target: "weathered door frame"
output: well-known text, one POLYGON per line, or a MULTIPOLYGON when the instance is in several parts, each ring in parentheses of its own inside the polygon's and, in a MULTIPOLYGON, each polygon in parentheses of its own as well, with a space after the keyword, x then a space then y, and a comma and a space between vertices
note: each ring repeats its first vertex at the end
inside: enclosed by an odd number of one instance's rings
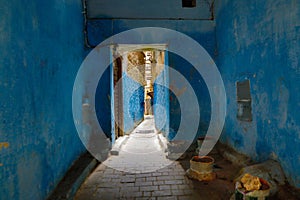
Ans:
MULTIPOLYGON (((168 67, 168 63, 167 46, 166 44, 119 44, 117 45, 111 45, 111 52, 110 57, 111 61, 110 70, 110 81, 111 89, 110 93, 111 97, 111 127, 112 143, 114 143, 117 138, 124 135, 123 127, 124 125, 124 115, 123 117, 124 112, 120 112, 123 108, 122 104, 123 100, 123 96, 122 89, 120 92, 120 88, 124 88, 122 86, 122 75, 123 66, 122 68, 122 54, 132 51, 143 50, 154 50, 165 51, 165 66, 168 67), (115 91, 116 80, 118 81, 118 91, 115 91), (119 120, 118 124, 116 123, 116 119, 119 120), (116 100, 116 95, 119 97, 116 100), (115 75, 119 77, 116 78, 115 75), (117 73, 113 73, 117 71, 117 73)), ((164 69, 167 85, 169 80, 168 74, 168 70, 164 69)), ((165 104, 167 105, 168 113, 169 111, 169 101, 165 104)), ((166 125, 168 131, 168 125, 166 125)), ((165 91, 168 93, 168 90, 165 91)), ((169 122, 169 119, 166 120, 169 122)))

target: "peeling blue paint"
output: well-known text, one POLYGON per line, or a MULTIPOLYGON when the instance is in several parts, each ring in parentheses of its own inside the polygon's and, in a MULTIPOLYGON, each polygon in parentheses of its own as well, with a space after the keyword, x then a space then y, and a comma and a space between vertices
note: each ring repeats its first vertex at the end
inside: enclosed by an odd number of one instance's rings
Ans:
POLYGON ((130 133, 138 124, 138 123, 142 121, 144 116, 144 87, 139 83, 134 80, 127 75, 123 74, 123 99, 124 121, 124 132, 126 133, 130 133))
POLYGON ((72 163, 84 150, 77 135, 72 116, 72 92, 74 79, 83 57, 83 45, 81 1, 37 1, 33 0, 25 2, 14 0, 10 1, 1 1, 0 16, 0 108, 0 141, 10 143, 9 147, 0 151, 0 162, 4 166, 0 166, 0 199, 18 199, 22 200, 45 199, 61 179, 72 163))
POLYGON ((216 32, 218 54, 217 63, 225 83, 228 100, 228 113, 222 141, 232 146, 241 152, 251 156, 254 160, 261 161, 272 158, 280 161, 290 183, 295 186, 300 187, 300 164, 299 160, 300 144, 299 134, 300 130, 299 102, 300 96, 300 69, 299 65, 300 41, 299 33, 300 17, 300 6, 299 1, 286 1, 282 0, 264 1, 229 0, 225 1, 217 1, 216 32), (251 86, 253 117, 253 122, 239 122, 236 118, 237 105, 236 98, 235 82, 244 79, 249 79, 251 86))
MULTIPOLYGON (((72 87, 78 69, 85 53, 83 47, 83 34, 81 1, 40 1, 32 0, 26 3, 13 0, 3 2, 0 11, 0 110, 0 142, 8 142, 10 146, 1 149, 0 172, 0 199, 45 199, 57 184, 71 164, 84 150, 78 137, 73 122, 71 104, 72 87)), ((89 43, 96 45, 114 34, 137 27, 163 27, 179 31, 188 35, 201 44, 216 61, 224 81, 227 93, 228 111, 223 135, 221 140, 257 161, 261 161, 272 158, 280 161, 290 183, 300 188, 300 118, 299 114, 300 84, 300 69, 299 65, 300 45, 300 8, 299 1, 271 0, 263 1, 255 0, 250 2, 246 0, 216 0, 216 21, 187 20, 141 20, 138 15, 135 20, 111 19, 89 21, 87 25, 89 43), (239 122, 236 117, 237 106, 235 82, 249 79, 251 86, 253 122, 239 122)), ((201 114, 200 126, 197 135, 204 134, 210 119, 210 101, 206 86, 201 77, 191 65, 183 59, 169 53, 169 65, 184 75, 193 87, 198 98, 201 114)), ((107 136, 111 135, 110 80, 109 68, 100 79, 96 95, 96 112, 100 123, 107 136)), ((168 89, 156 85, 155 90, 162 98, 154 101, 170 110, 170 131, 164 126, 165 132, 176 132, 181 114, 178 102, 172 97, 169 105, 165 104, 170 97, 168 89)), ((139 121, 143 112, 141 104, 143 90, 140 86, 133 96, 125 97, 125 107, 131 111, 130 116, 139 121)), ((126 123, 126 130, 131 130, 132 124, 126 123)), ((128 84, 135 84, 129 78, 128 84)), ((172 76, 168 82, 172 85, 172 76)), ((175 135, 170 135, 170 139, 175 135)))

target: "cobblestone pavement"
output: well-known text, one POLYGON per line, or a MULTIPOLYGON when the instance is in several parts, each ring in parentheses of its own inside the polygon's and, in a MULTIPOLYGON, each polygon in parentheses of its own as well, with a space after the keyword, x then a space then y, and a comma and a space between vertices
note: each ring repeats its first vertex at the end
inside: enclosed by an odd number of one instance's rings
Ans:
POLYGON ((165 168, 149 173, 144 173, 136 174, 123 172, 101 165, 96 169, 86 181, 77 194, 75 200, 86 200, 88 199, 93 200, 99 199, 103 200, 118 199, 172 199, 198 199, 193 196, 192 183, 184 176, 185 172, 178 162, 176 162, 165 168))
POLYGON ((131 199, 136 200, 141 199, 153 199, 157 200, 164 199, 172 199, 177 200, 186 199, 190 200, 197 199, 227 199, 232 194, 233 188, 233 184, 223 178, 214 184, 202 183, 189 179, 185 176, 186 168, 183 167, 188 164, 188 159, 185 164, 175 161, 171 161, 166 158, 165 152, 160 143, 157 132, 153 131, 153 118, 146 118, 146 120, 137 127, 132 133, 126 142, 122 147, 118 156, 111 156, 104 162, 98 166, 92 174, 88 177, 75 196, 75 200, 100 200, 123 199, 131 199), (218 187, 223 189, 222 193, 214 191, 214 187, 218 187))

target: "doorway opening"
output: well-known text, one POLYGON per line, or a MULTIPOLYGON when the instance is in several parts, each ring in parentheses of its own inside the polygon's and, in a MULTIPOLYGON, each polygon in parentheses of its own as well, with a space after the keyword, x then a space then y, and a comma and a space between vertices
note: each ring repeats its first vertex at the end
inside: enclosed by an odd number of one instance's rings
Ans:
POLYGON ((160 132, 168 130, 169 122, 169 104, 168 75, 166 45, 151 44, 143 45, 120 44, 118 45, 114 45, 111 49, 111 57, 112 61, 111 70, 111 100, 112 124, 111 122, 112 130, 112 144, 118 138, 130 134, 146 117, 153 117, 157 121, 164 121, 163 128, 161 124, 155 122, 155 126, 160 132), (161 111, 164 107, 164 115, 163 117, 161 111), (156 104, 159 105, 157 110, 156 104))
POLYGON ((146 51, 145 54, 145 78, 146 82, 145 89, 144 95, 145 93, 144 101, 145 105, 144 110, 144 115, 145 117, 149 115, 150 116, 154 115, 153 114, 153 106, 154 94, 153 89, 152 71, 152 66, 154 67, 155 60, 154 62, 155 55, 155 51, 146 51))

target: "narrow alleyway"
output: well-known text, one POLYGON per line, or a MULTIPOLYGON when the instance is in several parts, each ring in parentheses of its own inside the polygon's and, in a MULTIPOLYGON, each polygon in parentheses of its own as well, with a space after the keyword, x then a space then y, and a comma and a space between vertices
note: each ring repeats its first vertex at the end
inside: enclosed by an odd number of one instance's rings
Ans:
MULTIPOLYGON (((179 200, 183 199, 190 200, 226 200, 233 199, 235 180, 242 167, 233 164, 229 161, 222 157, 220 153, 227 150, 218 145, 208 154, 215 159, 214 170, 216 174, 216 179, 208 182, 201 182, 187 178, 186 173, 190 166, 190 159, 195 153, 195 147, 193 143, 186 153, 186 156, 178 161, 171 161, 166 158, 165 146, 164 141, 160 134, 155 131, 153 117, 146 116, 143 122, 136 128, 124 142, 119 151, 119 155, 112 155, 95 169, 85 181, 75 195, 75 200, 112 200, 116 199, 129 200, 158 200, 162 199, 179 200)), ((296 191, 287 186, 282 186, 275 196, 269 198, 273 200, 286 199, 299 199, 296 191)))
MULTIPOLYGON (((111 156, 103 163, 99 165, 80 188, 76 195, 75 200, 88 200, 135 199, 172 199, 176 200, 187 199, 229 199, 233 189, 233 185, 229 180, 230 173, 225 175, 221 173, 220 178, 212 183, 204 182, 203 183, 188 179, 185 175, 188 164, 188 160, 178 161, 171 161, 167 159, 163 146, 154 128, 154 122, 152 117, 148 117, 135 129, 122 147, 118 156, 111 156)), ((228 163, 220 158, 220 164, 225 163, 229 167, 228 163)), ((232 168, 231 173, 237 172, 235 168, 232 168)))

